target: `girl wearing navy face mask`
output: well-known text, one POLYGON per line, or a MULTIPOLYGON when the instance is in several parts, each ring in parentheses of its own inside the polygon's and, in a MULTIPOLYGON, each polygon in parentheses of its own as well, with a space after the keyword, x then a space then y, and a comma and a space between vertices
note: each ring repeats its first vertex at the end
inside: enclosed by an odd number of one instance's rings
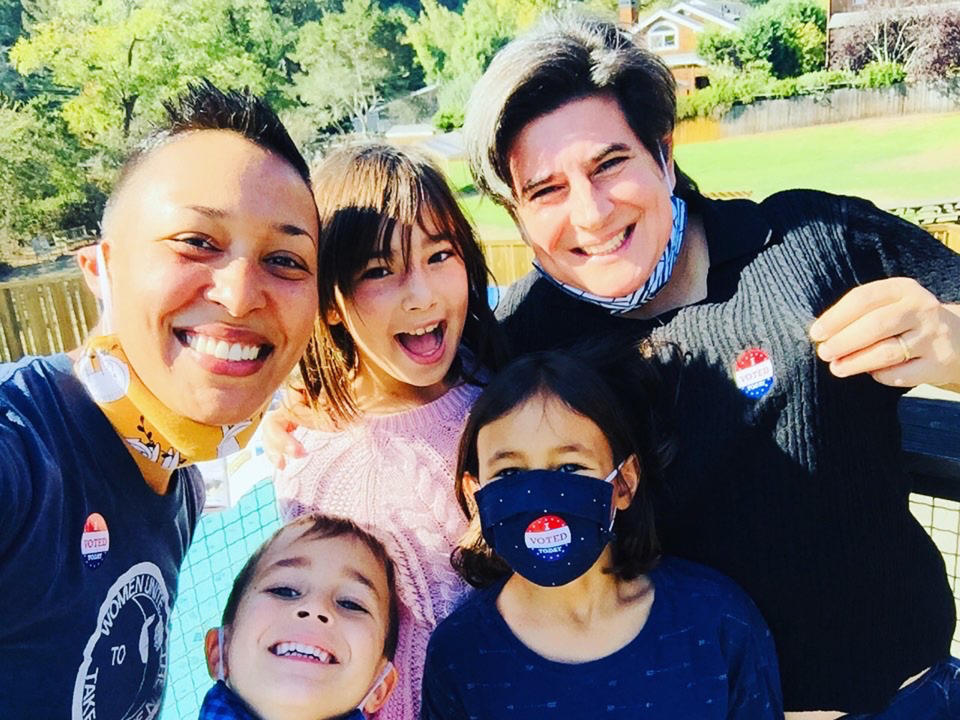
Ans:
POLYGON ((700 565, 659 554, 648 489, 655 483, 671 447, 657 430, 655 394, 661 386, 649 357, 592 349, 596 362, 561 353, 540 353, 517 360, 495 377, 473 406, 461 443, 456 494, 472 525, 452 557, 457 570, 480 591, 437 627, 429 644, 424 680, 422 718, 504 718, 533 711, 538 717, 671 720, 725 718, 783 718, 776 654, 768 629, 750 599, 728 578, 700 565))

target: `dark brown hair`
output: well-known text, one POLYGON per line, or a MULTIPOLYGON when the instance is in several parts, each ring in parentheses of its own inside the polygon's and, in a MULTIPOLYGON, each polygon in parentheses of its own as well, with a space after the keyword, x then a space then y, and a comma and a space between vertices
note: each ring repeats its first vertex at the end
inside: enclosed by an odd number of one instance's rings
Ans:
POLYGON ((473 406, 460 442, 455 490, 457 499, 471 525, 450 558, 455 568, 472 586, 483 587, 512 572, 509 567, 484 541, 475 504, 464 490, 464 473, 478 477, 477 437, 482 428, 536 397, 555 399, 596 424, 609 441, 615 467, 634 453, 638 459, 639 485, 629 508, 615 514, 612 566, 606 570, 627 581, 651 570, 659 555, 650 490, 659 483, 662 470, 673 457, 674 443, 671 435, 664 431, 663 416, 668 387, 655 365, 658 349, 646 343, 639 347, 605 343, 568 352, 553 351, 533 353, 513 361, 492 379, 473 406))
POLYGON ((351 380, 358 361, 355 344, 343 324, 328 324, 328 313, 337 310, 336 291, 350 297, 358 276, 373 256, 389 257, 394 229, 400 230, 402 260, 407 262, 413 227, 431 226, 448 237, 466 267, 468 287, 468 309, 461 342, 471 351, 472 360, 466 368, 460 355, 451 368, 451 379, 459 375, 470 381, 479 367, 497 368, 503 355, 498 328, 488 301, 487 286, 489 272, 472 227, 459 206, 443 174, 431 161, 417 153, 380 143, 366 143, 344 146, 326 157, 314 175, 314 191, 320 218, 318 277, 319 312, 312 337, 300 365, 305 388, 315 407, 320 405, 337 426, 355 418, 359 414, 351 380))
POLYGON ((221 623, 223 627, 230 627, 235 620, 239 605, 255 576, 262 557, 281 534, 291 528, 304 527, 300 537, 315 540, 348 536, 354 538, 364 544, 384 567, 389 595, 388 623, 383 652, 385 658, 393 660, 398 641, 399 626, 398 605, 394 564, 382 543, 372 535, 348 519, 319 514, 308 514, 298 518, 274 532, 247 560, 236 577, 223 612, 221 623))
POLYGON ((248 89, 223 91, 206 78, 188 85, 185 91, 174 99, 162 103, 167 117, 135 147, 123 163, 104 211, 104 224, 122 188, 140 165, 156 150, 182 135, 204 130, 224 130, 234 132, 287 162, 310 187, 308 166, 280 119, 267 103, 248 89))
MULTIPOLYGON (((465 116, 464 133, 471 170, 478 187, 513 213, 515 202, 507 155, 516 137, 530 122, 551 112, 572 101, 601 94, 611 94, 618 103, 630 128, 655 160, 660 160, 664 138, 673 131, 676 120, 676 85, 673 76, 660 58, 636 44, 628 34, 613 23, 570 12, 545 17, 536 27, 513 40, 500 50, 472 91, 465 116)), ((675 193, 685 199, 696 191, 693 181, 676 168, 677 184, 675 193)))

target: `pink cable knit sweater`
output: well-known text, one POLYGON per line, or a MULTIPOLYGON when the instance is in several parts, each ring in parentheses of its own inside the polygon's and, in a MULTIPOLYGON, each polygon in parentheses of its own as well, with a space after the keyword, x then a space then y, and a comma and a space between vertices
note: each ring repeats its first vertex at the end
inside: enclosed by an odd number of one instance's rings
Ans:
POLYGON ((468 413, 481 388, 463 383, 422 407, 392 415, 366 415, 342 433, 302 429, 296 434, 306 451, 306 457, 290 462, 276 477, 276 491, 285 521, 307 512, 316 511, 350 518, 381 538, 396 565, 401 629, 395 661, 400 680, 386 706, 376 715, 378 720, 416 720, 419 713, 422 675, 428 638, 434 627, 454 609, 467 587, 450 566, 449 553, 467 526, 453 493, 457 446, 468 413))

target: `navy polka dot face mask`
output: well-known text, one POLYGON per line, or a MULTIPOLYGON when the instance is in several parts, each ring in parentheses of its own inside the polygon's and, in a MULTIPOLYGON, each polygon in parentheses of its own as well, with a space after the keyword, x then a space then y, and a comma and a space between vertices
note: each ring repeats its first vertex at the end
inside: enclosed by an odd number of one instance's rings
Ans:
POLYGON ((475 493, 483 535, 489 546, 517 573, 534 584, 547 587, 564 585, 579 577, 592 567, 613 537, 613 479, 619 471, 619 466, 602 479, 553 470, 532 470, 515 473, 488 483, 475 493))

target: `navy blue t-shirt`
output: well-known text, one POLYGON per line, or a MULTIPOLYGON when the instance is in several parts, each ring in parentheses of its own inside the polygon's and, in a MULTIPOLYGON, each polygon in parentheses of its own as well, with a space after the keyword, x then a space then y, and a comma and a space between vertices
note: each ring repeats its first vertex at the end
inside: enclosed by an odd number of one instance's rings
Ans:
POLYGON ((70 718, 80 720, 154 717, 161 700, 167 672, 168 623, 176 589, 176 578, 203 503, 203 485, 196 470, 176 471, 167 494, 159 496, 148 487, 133 459, 111 425, 72 374, 68 357, 61 355, 0 365, 0 698, 0 718, 70 718))
POLYGON ((784 717, 775 649, 768 629, 753 603, 731 580, 706 567, 668 556, 649 575, 656 591, 648 620, 636 638, 621 649, 598 660, 576 664, 551 661, 533 652, 514 635, 494 604, 505 581, 478 592, 437 627, 429 642, 424 677, 421 719, 426 720, 505 720, 512 718, 688 720, 732 719, 761 720, 784 717))

